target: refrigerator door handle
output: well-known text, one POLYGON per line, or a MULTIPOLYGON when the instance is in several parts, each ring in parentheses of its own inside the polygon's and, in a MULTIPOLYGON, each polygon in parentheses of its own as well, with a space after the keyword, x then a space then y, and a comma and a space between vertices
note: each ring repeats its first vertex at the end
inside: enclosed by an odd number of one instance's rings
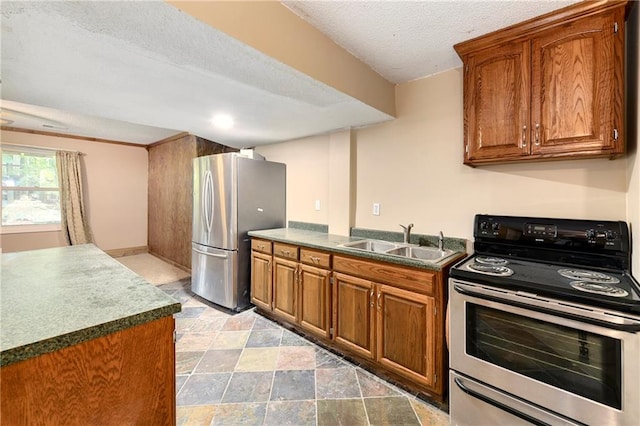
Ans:
POLYGON ((214 201, 213 194, 213 182, 212 175, 210 171, 206 171, 204 178, 203 195, 202 194, 203 206, 202 204, 203 212, 203 216, 205 224, 207 230, 207 234, 211 233, 212 224, 213 220, 213 214, 212 216, 213 207, 212 205, 214 201))
POLYGON ((208 256, 225 259, 229 256, 226 255, 223 255, 215 254, 199 250, 195 248, 192 248, 192 250, 198 253, 208 256))

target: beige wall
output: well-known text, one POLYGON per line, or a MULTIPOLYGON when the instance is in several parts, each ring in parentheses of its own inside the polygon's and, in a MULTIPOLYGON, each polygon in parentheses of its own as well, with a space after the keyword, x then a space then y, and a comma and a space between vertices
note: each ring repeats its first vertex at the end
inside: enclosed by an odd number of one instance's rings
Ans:
POLYGON ((268 160, 287 164, 287 188, 286 192, 287 202, 287 220, 306 222, 329 225, 329 177, 330 169, 329 156, 330 146, 329 135, 320 135, 299 140, 259 147, 255 150, 268 160), (315 210, 315 200, 320 200, 320 210, 315 210))
MULTIPOLYGON (((146 149, 140 147, 47 136, 19 132, 1 131, 2 143, 6 143, 76 150, 83 152, 84 170, 86 176, 85 189, 85 205, 95 240, 95 244, 103 250, 109 250, 143 246, 147 246, 147 183, 148 157, 146 149)), ((10 252, 66 245, 60 232, 49 233, 2 234, 2 252, 10 252)))
MULTIPOLYGON (((357 170, 355 227, 400 231, 399 224, 415 223, 414 233, 437 234, 441 229, 445 235, 472 239, 473 216, 477 213, 634 221, 639 223, 637 212, 634 217, 628 217, 627 200, 630 191, 627 162, 639 163, 635 157, 615 160, 598 159, 498 165, 473 168, 462 165, 462 69, 456 69, 398 86, 396 95, 398 118, 394 121, 371 127, 354 130, 357 146, 357 170), (373 202, 381 203, 381 216, 372 215, 373 202)), ((308 190, 323 192, 322 187, 328 188, 327 169, 323 169, 329 150, 329 136, 321 136, 297 141, 262 147, 258 150, 270 159, 288 163, 288 219, 326 223, 325 216, 313 211, 313 197, 308 190)), ((638 198, 637 189, 631 198, 638 198)), ((334 207, 323 205, 323 210, 334 207)))
POLYGON ((357 131, 358 154, 358 189, 356 223, 359 227, 393 230, 400 230, 399 224, 414 223, 417 233, 435 234, 441 230, 448 236, 471 238, 474 213, 576 218, 625 219, 626 191, 625 159, 613 161, 601 159, 497 165, 472 168, 462 164, 463 152, 462 69, 457 69, 398 86, 396 94, 398 117, 395 121, 357 131), (373 216, 371 212, 373 202, 381 203, 381 216, 373 216))

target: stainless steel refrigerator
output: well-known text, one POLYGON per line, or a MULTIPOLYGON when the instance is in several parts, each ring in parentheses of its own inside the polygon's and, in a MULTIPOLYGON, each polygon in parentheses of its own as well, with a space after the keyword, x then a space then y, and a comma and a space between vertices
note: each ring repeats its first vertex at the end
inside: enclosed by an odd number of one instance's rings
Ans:
POLYGON ((194 293, 214 303, 233 310, 241 310, 250 304, 250 241, 247 231, 285 227, 286 187, 286 168, 284 164, 249 158, 235 152, 195 158, 193 162, 193 189, 192 289, 194 293))

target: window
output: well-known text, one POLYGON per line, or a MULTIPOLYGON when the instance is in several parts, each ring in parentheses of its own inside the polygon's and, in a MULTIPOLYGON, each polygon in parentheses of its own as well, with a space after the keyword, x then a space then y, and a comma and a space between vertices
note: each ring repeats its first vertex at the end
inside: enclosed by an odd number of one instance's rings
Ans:
POLYGON ((18 146, 2 147, 2 232, 16 232, 58 230, 61 221, 60 210, 60 196, 56 164, 55 151, 32 148, 22 148, 18 146))

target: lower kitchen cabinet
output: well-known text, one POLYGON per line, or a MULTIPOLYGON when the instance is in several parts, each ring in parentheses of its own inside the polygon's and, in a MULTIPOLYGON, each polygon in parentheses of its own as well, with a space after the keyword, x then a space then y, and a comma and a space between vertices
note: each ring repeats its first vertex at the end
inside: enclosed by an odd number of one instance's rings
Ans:
POLYGON ((278 257, 274 257, 273 262, 273 297, 272 306, 273 312, 281 316, 288 321, 296 323, 297 319, 296 307, 298 273, 298 262, 278 257))
POLYGON ((380 369, 395 379, 419 390, 435 401, 443 402, 445 395, 444 377, 447 366, 447 356, 444 341, 444 315, 446 303, 445 275, 448 267, 438 272, 355 257, 338 255, 280 243, 273 243, 273 258, 259 251, 263 244, 254 247, 252 265, 256 270, 252 272, 252 301, 266 313, 320 339, 329 346, 361 360, 375 370, 380 369))
POLYGON ((370 281, 339 273, 335 273, 333 291, 334 323, 334 341, 355 353, 369 359, 373 359, 375 354, 375 318, 374 285, 370 281))
POLYGON ((399 289, 386 285, 377 285, 377 304, 376 327, 377 331, 376 360, 385 367, 397 373, 429 386, 433 386, 435 379, 435 322, 435 298, 399 289))
POLYGON ((330 281, 331 271, 301 264, 299 267, 298 300, 298 312, 300 325, 306 330, 321 337, 330 338, 331 307, 330 300, 330 281))
POLYGON ((251 260, 251 299, 252 303, 261 308, 270 310, 272 301, 272 271, 271 269, 272 259, 271 255, 257 252, 253 252, 251 260))

